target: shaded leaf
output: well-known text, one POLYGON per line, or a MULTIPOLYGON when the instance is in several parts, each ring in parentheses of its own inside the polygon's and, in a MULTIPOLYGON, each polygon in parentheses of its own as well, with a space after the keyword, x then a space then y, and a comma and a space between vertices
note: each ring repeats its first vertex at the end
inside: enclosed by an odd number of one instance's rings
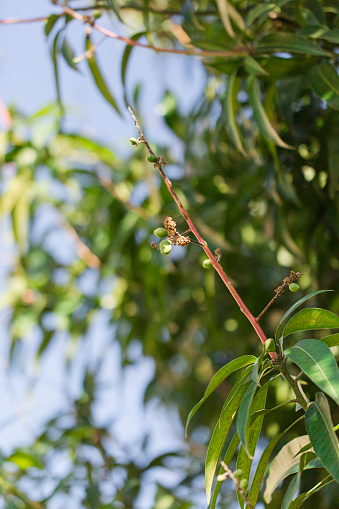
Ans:
POLYGON ((339 370, 335 359, 329 347, 320 341, 312 339, 306 339, 298 342, 286 355, 293 362, 298 365, 301 370, 323 391, 327 394, 339 404, 339 370))
POLYGON ((289 509, 299 509, 303 503, 305 501, 313 494, 320 490, 324 487, 335 481, 330 477, 332 476, 328 476, 325 478, 307 492, 305 493, 300 494, 290 505, 289 509))
POLYGON ((300 311, 292 317, 286 325, 283 330, 283 336, 285 337, 295 332, 309 330, 327 329, 338 328, 339 326, 339 317, 332 312, 324 309, 318 308, 307 308, 300 311))
POLYGON ((48 36, 52 30, 55 24, 60 17, 59 15, 51 14, 47 19, 46 23, 45 24, 45 35, 48 36))
POLYGON ((249 100, 252 108, 254 117, 258 125, 260 131, 263 136, 273 143, 281 147, 286 148, 292 148, 282 140, 271 124, 265 111, 262 103, 260 86, 258 80, 253 76, 249 76, 247 83, 247 88, 249 96, 249 100))
POLYGON ((234 71, 230 76, 227 83, 227 87, 225 101, 225 112, 227 123, 227 125, 231 139, 237 149, 241 153, 245 156, 247 155, 244 149, 237 124, 236 117, 236 110, 237 100, 236 95, 238 87, 239 80, 236 76, 238 71, 234 71))
POLYGON ((324 62, 319 66, 315 67, 310 71, 309 78, 310 85, 314 93, 322 99, 327 102, 329 106, 336 110, 339 110, 339 77, 337 72, 334 66, 328 62, 324 62))
MULTIPOLYGON (((323 465, 337 482, 339 483, 339 457, 338 440, 333 428, 333 424, 331 418, 330 410, 328 402, 325 396, 320 392, 316 394, 316 400, 307 407, 305 414, 305 420, 306 428, 314 450, 323 465)), ((339 400, 339 390, 337 396, 337 400, 339 400)))
POLYGON ((281 505, 281 509, 288 509, 295 495, 300 488, 300 484, 301 478, 299 470, 292 478, 288 487, 286 491, 281 505))
MULTIPOLYGON (((237 449, 240 442, 239 437, 237 432, 233 437, 228 447, 223 460, 226 465, 229 465, 237 449)), ((223 481, 219 481, 217 480, 213 489, 209 509, 215 509, 215 506, 220 489, 223 481)), ((219 471, 218 475, 225 473, 222 466, 219 471)))
POLYGON ((247 425, 250 413, 250 409, 257 387, 257 383, 252 381, 247 390, 244 396, 240 406, 237 421, 237 431, 239 435, 240 440, 248 456, 253 457, 249 451, 248 442, 249 442, 248 431, 248 427, 247 425))
POLYGON ((62 54, 66 62, 69 66, 71 68, 74 70, 78 71, 78 67, 77 66, 74 62, 73 60, 75 56, 75 55, 72 48, 65 37, 63 40, 62 46, 61 48, 62 54))
MULTIPOLYGON (((128 97, 127 99, 126 80, 126 75, 127 67, 132 50, 135 47, 132 45, 126 45, 126 47, 122 58, 121 67, 121 79, 124 91, 124 98, 126 106, 129 106, 128 97)), ((144 32, 139 32, 130 37, 130 39, 135 40, 137 40, 142 37, 146 35, 146 32, 142 31, 144 32)))
POLYGON ((230 374, 239 369, 255 362, 256 357, 250 355, 246 355, 231 361, 220 369, 213 377, 210 382, 207 388, 203 397, 193 408, 189 414, 186 423, 185 434, 187 437, 187 432, 188 426, 192 418, 196 412, 204 402, 220 383, 226 379, 230 374))
MULTIPOLYGON (((94 53, 87 59, 90 70, 98 89, 102 95, 111 105, 117 112, 119 114, 121 114, 116 102, 109 89, 100 71, 96 61, 95 53, 94 53)), ((86 51, 90 50, 92 46, 91 41, 88 34, 86 37, 86 51)))
POLYGON ((307 55, 324 56, 331 56, 331 54, 325 51, 312 41, 311 41, 306 38, 290 33, 285 33, 282 32, 268 35, 261 39, 256 49, 256 53, 269 53, 276 52, 299 53, 307 55))
POLYGON ((268 75, 268 72, 253 58, 249 56, 246 56, 244 60, 244 66, 248 74, 255 75, 268 75))

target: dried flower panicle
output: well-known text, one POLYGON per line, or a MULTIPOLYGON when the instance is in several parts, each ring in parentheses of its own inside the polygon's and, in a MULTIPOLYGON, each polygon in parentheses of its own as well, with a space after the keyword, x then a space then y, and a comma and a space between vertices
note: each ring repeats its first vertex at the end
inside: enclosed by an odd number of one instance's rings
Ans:
POLYGON ((168 236, 171 237, 175 237, 176 233, 177 235, 176 228, 176 222, 171 218, 173 217, 166 217, 164 224, 165 229, 168 231, 168 236))

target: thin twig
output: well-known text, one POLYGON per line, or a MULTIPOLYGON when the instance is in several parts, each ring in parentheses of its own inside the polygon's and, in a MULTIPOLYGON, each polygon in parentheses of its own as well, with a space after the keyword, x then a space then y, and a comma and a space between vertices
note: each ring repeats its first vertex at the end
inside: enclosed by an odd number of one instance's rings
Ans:
POLYGON ((214 51, 204 50, 198 51, 190 49, 179 49, 159 47, 138 42, 129 38, 123 37, 101 26, 96 24, 91 16, 82 15, 69 7, 60 3, 56 0, 51 0, 52 3, 62 8, 68 14, 74 18, 89 24, 92 28, 109 37, 115 39, 125 42, 127 45, 132 46, 140 47, 158 52, 165 53, 187 55, 205 57, 203 56, 226 57, 236 57, 248 55, 250 51, 248 47, 241 46, 228 51, 214 51))
MULTIPOLYGON (((234 287, 232 283, 224 271, 221 265, 216 259, 209 248, 206 241, 200 235, 192 221, 189 214, 186 210, 176 194, 170 181, 163 171, 162 166, 164 162, 163 158, 158 157, 156 162, 154 163, 154 167, 157 168, 163 179, 168 189, 190 229, 203 249, 226 286, 237 303, 240 309, 245 315, 252 325, 263 345, 267 339, 259 324, 255 318, 244 303, 234 287)), ((155 155, 145 137, 131 108, 128 107, 129 110, 142 141, 145 145, 150 155, 155 155)), ((276 359, 276 355, 274 352, 270 352, 271 359, 276 359)))
POLYGON ((36 22, 47 21, 48 17, 38 17, 34 18, 24 19, 14 18, 4 19, 0 19, 0 24, 5 24, 3 25, 10 24, 16 24, 31 23, 36 22))
POLYGON ((248 508, 250 509, 254 509, 254 508, 246 494, 245 490, 240 486, 239 481, 234 475, 233 473, 223 461, 221 461, 221 464, 225 471, 226 472, 217 478, 224 478, 221 480, 225 480, 228 476, 231 479, 235 486, 237 490, 240 494, 243 499, 246 503, 248 508))
POLYGON ((298 272, 291 271, 289 277, 287 277, 283 280, 283 284, 276 289, 275 290, 275 295, 271 300, 256 318, 256 321, 259 321, 261 318, 270 307, 277 298, 285 291, 286 287, 294 281, 298 279, 302 276, 302 273, 298 272))

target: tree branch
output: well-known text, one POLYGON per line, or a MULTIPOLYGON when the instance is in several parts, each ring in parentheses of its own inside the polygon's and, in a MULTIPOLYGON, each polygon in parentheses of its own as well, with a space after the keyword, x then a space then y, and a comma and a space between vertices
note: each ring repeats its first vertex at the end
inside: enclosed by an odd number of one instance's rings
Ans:
MULTIPOLYGON (((224 271, 220 263, 216 259, 209 248, 206 241, 201 236, 197 230, 189 214, 186 210, 176 194, 170 181, 165 174, 162 168, 162 164, 165 162, 163 158, 158 157, 156 162, 154 163, 154 167, 157 168, 163 179, 168 189, 190 229, 202 247, 209 259, 240 308, 252 325, 263 345, 267 339, 259 324, 255 318, 244 303, 234 287, 232 283, 224 271)), ((129 107, 130 112, 140 136, 139 143, 143 143, 146 147, 150 155, 155 155, 145 137, 131 108, 129 107)), ((276 355, 274 352, 270 352, 271 359, 276 359, 276 355)))

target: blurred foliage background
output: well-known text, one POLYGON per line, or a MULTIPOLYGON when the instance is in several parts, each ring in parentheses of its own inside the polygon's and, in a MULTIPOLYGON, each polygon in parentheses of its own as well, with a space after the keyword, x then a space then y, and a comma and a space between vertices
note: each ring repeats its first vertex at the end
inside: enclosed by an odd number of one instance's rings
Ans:
MULTIPOLYGON (((222 248, 222 265, 253 315, 258 315, 291 269, 303 272, 301 286, 304 293, 319 289, 337 290, 317 296, 315 305, 338 311, 339 79, 338 75, 339 3, 335 1, 306 0, 261 2, 251 1, 133 1, 79 2, 74 0, 52 7, 45 28, 57 85, 57 102, 26 118, 12 105, 7 116, 8 130, 1 132, 1 247, 3 251, 1 315, 7 331, 4 355, 14 373, 27 372, 27 392, 34 390, 45 364, 51 365, 57 348, 66 407, 43 422, 33 440, 1 456, 0 490, 3 508, 58 508, 65 502, 68 507, 160 509, 206 507, 202 475, 207 441, 233 380, 219 387, 192 421, 188 442, 184 442, 182 426, 192 406, 201 398, 210 378, 222 365, 239 355, 261 351, 256 335, 213 270, 202 269, 203 254, 198 246, 175 247, 167 258, 151 248, 154 228, 161 227, 166 216, 175 218, 180 232, 188 229, 168 191, 146 158, 142 144, 122 156, 116 149, 62 127, 67 115, 60 90, 59 59, 84 70, 84 79, 93 79, 108 105, 127 118, 125 102, 132 105, 142 125, 144 114, 139 85, 132 90, 128 84, 128 66, 133 47, 128 42, 121 64, 121 75, 108 84, 104 79, 111 73, 100 58, 100 40, 95 27, 105 23, 114 31, 147 46, 182 52, 177 59, 199 58, 206 77, 204 90, 189 114, 182 115, 179 96, 165 89, 159 109, 169 141, 153 150, 167 159, 166 173, 204 239, 212 249, 222 248), (135 381, 128 394, 141 391, 144 408, 137 419, 126 418, 121 427, 116 426, 124 411, 118 408, 114 418, 100 418, 102 408, 119 403, 104 396, 108 386, 120 387, 132 366, 139 366, 145 360, 146 382, 135 381), (150 446, 159 408, 163 409, 170 428, 177 427, 177 441, 171 445, 160 421, 156 424, 159 455, 150 446), (76 57, 68 33, 73 24, 83 22, 84 54, 76 57), (115 80, 123 84, 125 98, 116 95, 115 80), (76 390, 69 390, 76 375, 76 390), (141 428, 137 439, 134 427, 141 428)), ((284 294, 261 320, 267 337, 271 336, 284 311, 302 295, 284 294)), ((294 410, 283 409, 265 417, 262 444, 293 420, 294 410)), ((306 502, 303 507, 338 508, 336 487, 330 486, 306 502)), ((232 485, 225 484, 219 507, 238 507, 232 485)), ((286 398, 281 385, 269 394, 269 407, 286 398)), ((322 478, 321 470, 305 472, 305 487, 322 478)), ((285 485, 281 486, 269 507, 279 509, 285 485)), ((146 125, 146 135, 152 145, 152 125, 146 125)), ((157 79, 157 68, 145 70, 157 79)), ((131 136, 137 136, 131 119, 131 136)), ((113 50, 116 42, 107 36, 113 50)))

